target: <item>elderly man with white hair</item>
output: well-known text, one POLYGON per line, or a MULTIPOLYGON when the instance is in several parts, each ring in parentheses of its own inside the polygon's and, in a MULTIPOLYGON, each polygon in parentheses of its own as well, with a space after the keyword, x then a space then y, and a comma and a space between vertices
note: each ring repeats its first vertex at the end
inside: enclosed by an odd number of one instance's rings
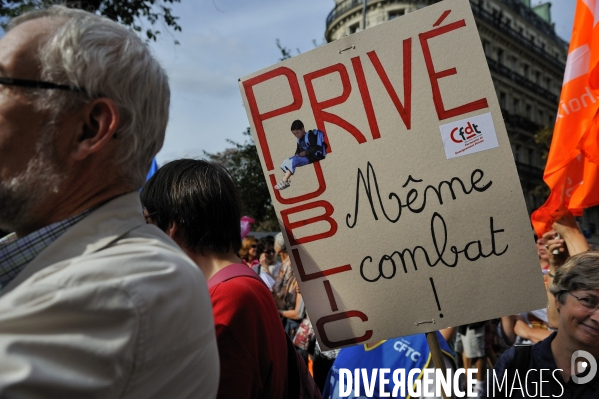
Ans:
POLYGON ((0 41, 0 229, 15 232, 0 240, 0 398, 215 398, 219 367, 210 301, 204 277, 191 260, 160 229, 145 223, 137 189, 142 185, 151 161, 162 145, 167 122, 170 93, 166 73, 137 36, 115 22, 83 11, 55 7, 25 14, 11 21, 6 34, 0 41))

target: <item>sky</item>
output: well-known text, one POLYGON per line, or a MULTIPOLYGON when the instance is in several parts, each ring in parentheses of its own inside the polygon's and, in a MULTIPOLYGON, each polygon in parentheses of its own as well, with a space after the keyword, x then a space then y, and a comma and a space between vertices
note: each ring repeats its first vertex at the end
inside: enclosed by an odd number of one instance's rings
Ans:
POLYGON ((203 151, 214 153, 232 146, 225 141, 229 139, 239 142, 244 140, 242 133, 249 125, 238 86, 238 79, 260 69, 267 67, 279 61, 281 53, 276 44, 277 39, 296 56, 298 48, 303 53, 314 48, 313 40, 320 44, 324 41, 325 19, 334 6, 334 0, 183 0, 173 6, 173 14, 181 17, 179 23, 184 31, 163 35, 152 47, 170 76, 172 93, 170 120, 164 146, 157 158, 159 163, 183 157, 204 157, 203 151), (180 41, 179 45, 172 44, 174 39, 180 41))
MULTIPOLYGON (((299 52, 306 52, 314 48, 314 40, 319 44, 324 42, 325 21, 328 14, 334 7, 334 0, 181 0, 180 4, 173 4, 173 14, 180 17, 181 32, 163 33, 157 42, 152 44, 156 56, 160 60, 170 76, 172 93, 170 119, 164 146, 156 158, 159 164, 183 157, 204 157, 204 151, 212 153, 221 151, 231 146, 226 139, 238 142, 245 141, 242 133, 249 125, 238 86, 239 78, 278 62, 282 54, 275 44, 277 39, 295 55, 299 52), (179 41, 179 45, 174 44, 175 39, 179 41)), ((557 34, 568 42, 571 34, 575 4, 575 0, 553 0, 551 11, 557 34)), ((533 5, 541 3, 537 0, 532 0, 533 5)))

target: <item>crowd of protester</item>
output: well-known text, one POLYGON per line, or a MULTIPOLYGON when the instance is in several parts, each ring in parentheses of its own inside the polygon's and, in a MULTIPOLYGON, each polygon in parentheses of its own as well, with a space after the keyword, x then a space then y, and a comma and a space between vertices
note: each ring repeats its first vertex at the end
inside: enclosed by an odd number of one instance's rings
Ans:
MULTIPOLYGON (((241 207, 236 186, 228 171, 217 163, 182 158, 164 165, 144 184, 146 170, 163 143, 168 116, 169 88, 165 72, 136 35, 113 22, 87 12, 55 6, 45 10, 29 12, 9 22, 6 35, 0 41, 0 135, 0 229, 13 232, 0 240, 0 397, 5 398, 275 398, 338 398, 340 368, 423 368, 436 366, 424 334, 332 350, 321 350, 297 281, 283 233, 262 237, 240 236, 241 207)), ((439 331, 437 335, 445 368, 476 368, 476 394, 486 398, 486 376, 493 369, 500 374, 525 369, 561 370, 556 377, 541 379, 546 394, 558 393, 561 385, 571 398, 599 398, 599 375, 584 385, 572 380, 585 377, 570 360, 580 350, 599 358, 599 253, 590 249, 573 216, 567 212, 536 242, 540 268, 547 290, 548 308, 439 331)))

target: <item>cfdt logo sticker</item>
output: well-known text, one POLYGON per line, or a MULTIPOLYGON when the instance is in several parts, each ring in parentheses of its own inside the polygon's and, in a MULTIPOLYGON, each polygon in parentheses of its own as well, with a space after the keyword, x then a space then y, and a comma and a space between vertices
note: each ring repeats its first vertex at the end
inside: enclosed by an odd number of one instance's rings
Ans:
POLYGON ((491 113, 486 113, 439 126, 447 159, 449 159, 482 151, 489 149, 498 147, 498 143, 491 113))

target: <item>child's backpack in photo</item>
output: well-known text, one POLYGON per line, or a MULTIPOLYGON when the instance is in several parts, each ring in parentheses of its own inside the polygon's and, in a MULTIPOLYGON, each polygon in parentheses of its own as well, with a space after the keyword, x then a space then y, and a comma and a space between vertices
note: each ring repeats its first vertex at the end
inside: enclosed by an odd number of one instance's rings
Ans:
POLYGON ((298 144, 303 148, 307 148, 311 146, 311 141, 311 136, 316 138, 316 145, 320 148, 312 155, 318 160, 323 160, 326 156, 328 146, 324 139, 324 133, 318 129, 308 131, 301 139, 298 139, 298 144), (302 140, 305 143, 301 143, 302 140))

